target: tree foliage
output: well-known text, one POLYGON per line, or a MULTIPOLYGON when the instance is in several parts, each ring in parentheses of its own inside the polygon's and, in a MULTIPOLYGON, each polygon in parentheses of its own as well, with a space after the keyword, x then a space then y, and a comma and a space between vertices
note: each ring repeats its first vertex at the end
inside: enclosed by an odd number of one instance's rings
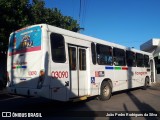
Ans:
POLYGON ((31 25, 36 24, 44 23, 52 25, 66 29, 76 32, 80 30, 80 27, 76 20, 69 16, 66 16, 62 15, 61 11, 56 8, 55 9, 47 8, 45 6, 45 2, 42 0, 32 0, 32 2, 29 1, 31 0, 1 0, 0 5, 0 43, 3 43, 3 47, 2 45, 0 45, 0 49, 6 49, 8 44, 9 34, 14 31, 23 27, 31 25))

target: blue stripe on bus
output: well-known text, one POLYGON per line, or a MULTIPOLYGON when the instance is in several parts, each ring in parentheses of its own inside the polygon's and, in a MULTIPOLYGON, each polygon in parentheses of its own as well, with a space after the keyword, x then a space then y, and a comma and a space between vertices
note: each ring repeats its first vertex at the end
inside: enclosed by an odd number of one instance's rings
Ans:
POLYGON ((21 66, 21 68, 27 68, 27 66, 21 66))
POLYGON ((105 69, 112 70, 114 69, 114 67, 110 67, 108 66, 106 67, 105 68, 105 69))

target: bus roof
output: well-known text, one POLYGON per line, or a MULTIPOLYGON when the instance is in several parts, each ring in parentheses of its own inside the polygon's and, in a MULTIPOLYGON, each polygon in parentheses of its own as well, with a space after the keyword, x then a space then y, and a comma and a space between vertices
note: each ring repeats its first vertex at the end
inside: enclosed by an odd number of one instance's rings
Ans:
MULTIPOLYGON (((41 26, 42 29, 46 29, 48 31, 52 31, 50 32, 54 31, 53 32, 61 34, 67 36, 75 38, 82 39, 88 41, 97 43, 102 44, 108 45, 113 47, 117 47, 122 49, 129 50, 136 52, 145 54, 149 55, 153 55, 151 53, 147 52, 146 52, 132 48, 121 45, 115 43, 100 39, 89 36, 82 34, 74 32, 67 30, 61 28, 46 24, 35 24, 37 25, 28 26, 23 28, 16 31, 15 32, 17 32, 21 31, 22 30, 27 29, 31 27, 37 26, 41 26)), ((10 34, 13 34, 14 33, 13 31, 13 33, 10 34)))

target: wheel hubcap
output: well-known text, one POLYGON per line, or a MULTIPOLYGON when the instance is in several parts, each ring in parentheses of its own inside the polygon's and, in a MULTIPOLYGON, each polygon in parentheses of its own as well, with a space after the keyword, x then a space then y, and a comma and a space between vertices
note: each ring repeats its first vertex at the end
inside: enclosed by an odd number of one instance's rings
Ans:
POLYGON ((107 86, 105 86, 103 90, 103 94, 104 96, 108 96, 109 94, 109 87, 107 86))

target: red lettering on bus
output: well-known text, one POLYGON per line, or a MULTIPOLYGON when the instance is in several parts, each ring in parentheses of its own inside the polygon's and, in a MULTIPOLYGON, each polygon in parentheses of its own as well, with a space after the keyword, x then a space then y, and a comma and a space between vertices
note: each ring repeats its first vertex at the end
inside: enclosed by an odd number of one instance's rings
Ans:
POLYGON ((68 78, 68 71, 52 71, 51 75, 53 76, 51 77, 58 78, 68 78))
POLYGON ((28 74, 30 76, 37 75, 37 71, 29 71, 28 74))
POLYGON ((62 77, 62 73, 63 72, 59 71, 58 76, 58 78, 61 78, 62 77))
POLYGON ((65 78, 68 78, 68 72, 66 70, 64 73, 65 78))
POLYGON ((145 75, 148 73, 146 72, 135 72, 136 75, 142 75, 140 76, 145 75))
POLYGON ((58 77, 58 72, 56 71, 54 75, 57 79, 59 76, 58 77))

